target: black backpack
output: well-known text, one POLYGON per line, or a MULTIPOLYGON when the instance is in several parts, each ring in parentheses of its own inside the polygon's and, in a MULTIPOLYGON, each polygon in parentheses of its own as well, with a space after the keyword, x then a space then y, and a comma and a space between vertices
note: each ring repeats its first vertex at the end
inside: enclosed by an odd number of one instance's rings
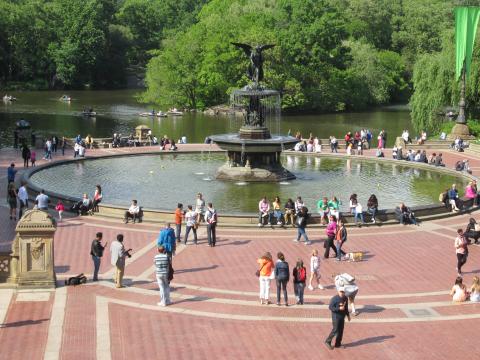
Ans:
POLYGON ((87 281, 86 275, 85 277, 83 273, 76 276, 68 278, 68 280, 65 280, 65 285, 67 286, 72 285, 74 286, 86 283, 87 281))

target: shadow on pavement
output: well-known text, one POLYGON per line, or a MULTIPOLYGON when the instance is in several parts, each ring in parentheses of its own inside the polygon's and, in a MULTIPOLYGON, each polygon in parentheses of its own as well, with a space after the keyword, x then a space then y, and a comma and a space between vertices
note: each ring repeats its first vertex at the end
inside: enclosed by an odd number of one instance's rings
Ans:
POLYGON ((391 339, 395 337, 394 335, 384 335, 380 336, 370 337, 346 344, 343 345, 346 347, 353 347, 374 343, 381 343, 387 340, 391 339))

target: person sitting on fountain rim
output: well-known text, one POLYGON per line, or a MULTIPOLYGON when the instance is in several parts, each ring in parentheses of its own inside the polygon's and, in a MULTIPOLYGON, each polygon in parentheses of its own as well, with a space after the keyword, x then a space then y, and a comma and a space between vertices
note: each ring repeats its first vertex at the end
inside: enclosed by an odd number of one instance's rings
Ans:
POLYGON ((272 204, 273 211, 273 215, 276 219, 277 221, 277 225, 282 225, 283 227, 284 218, 283 211, 282 213, 281 206, 281 201, 279 197, 277 196, 276 196, 274 201, 272 204))
POLYGON ((268 223, 268 225, 271 225, 271 219, 272 215, 270 212, 270 205, 268 200, 266 196, 264 196, 261 201, 260 201, 258 206, 259 210, 258 224, 259 228, 264 226, 264 219, 267 219, 268 223))
POLYGON ((286 203, 284 207, 285 211, 285 223, 286 225, 289 224, 293 226, 295 226, 295 205, 292 199, 290 198, 289 198, 286 203))
POLYGON ((137 218, 138 218, 140 211, 140 209, 137 203, 137 200, 132 200, 131 206, 129 208, 125 213, 124 220, 125 224, 127 224, 129 220, 129 219, 133 219, 133 223, 135 223, 137 218))
POLYGON ((402 225, 410 224, 417 225, 417 222, 413 212, 402 202, 395 210, 395 211, 397 218, 402 225))

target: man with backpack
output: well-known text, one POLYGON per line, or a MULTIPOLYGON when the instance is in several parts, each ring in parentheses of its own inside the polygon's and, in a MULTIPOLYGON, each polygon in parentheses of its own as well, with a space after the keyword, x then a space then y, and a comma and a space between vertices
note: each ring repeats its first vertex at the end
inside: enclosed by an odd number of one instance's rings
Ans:
POLYGON ((296 305, 304 305, 304 292, 306 281, 306 269, 303 264, 303 260, 298 259, 295 267, 292 274, 293 275, 294 291, 296 299, 296 305))
POLYGON ((208 245, 211 247, 215 247, 216 241, 216 233, 217 219, 217 215, 216 211, 213 207, 213 205, 210 201, 208 204, 207 210, 205 214, 205 219, 207 223, 207 229, 208 245))
POLYGON ((175 235, 174 231, 171 227, 170 223, 166 222, 165 226, 160 232, 157 241, 157 247, 163 246, 168 257, 170 262, 172 262, 172 256, 175 255, 176 247, 175 235))

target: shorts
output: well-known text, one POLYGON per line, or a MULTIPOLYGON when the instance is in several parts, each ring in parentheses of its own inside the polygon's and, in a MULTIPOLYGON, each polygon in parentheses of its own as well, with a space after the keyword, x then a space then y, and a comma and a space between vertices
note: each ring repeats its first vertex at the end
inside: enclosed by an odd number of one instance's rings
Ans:
POLYGON ((321 277, 320 270, 320 268, 318 268, 312 271, 313 276, 314 275, 319 278, 321 277))
POLYGON ((347 295, 346 293, 347 298, 355 299, 355 298, 358 293, 358 289, 356 290, 350 294, 347 295))
POLYGON ((17 207, 17 199, 8 199, 8 203, 10 207, 10 209, 16 209, 17 207))

